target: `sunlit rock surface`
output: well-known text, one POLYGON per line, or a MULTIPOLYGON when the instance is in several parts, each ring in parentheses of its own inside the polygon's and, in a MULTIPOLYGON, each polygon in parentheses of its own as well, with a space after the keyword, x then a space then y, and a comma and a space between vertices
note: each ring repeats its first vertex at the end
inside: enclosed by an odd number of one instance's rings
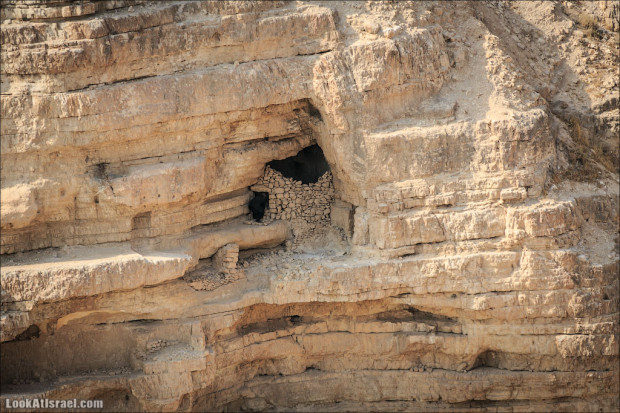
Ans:
POLYGON ((614 2, 304 2, 195 2, 2 0, 1 102, 2 406, 7 398, 102 399, 107 411, 614 411, 619 408, 618 153, 618 4, 614 2), (316 161, 292 156, 317 143, 330 169, 316 184, 294 180, 316 161), (269 206, 261 223, 253 221, 247 207, 255 192, 269 193, 269 206), (284 158, 301 169, 284 178, 265 165, 284 158))

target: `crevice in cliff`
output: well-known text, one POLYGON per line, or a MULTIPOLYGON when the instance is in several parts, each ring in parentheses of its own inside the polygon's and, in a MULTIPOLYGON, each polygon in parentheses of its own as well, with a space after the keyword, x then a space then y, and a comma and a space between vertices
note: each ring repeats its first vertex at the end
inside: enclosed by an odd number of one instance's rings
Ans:
MULTIPOLYGON (((319 145, 314 143, 299 151, 296 155, 283 159, 276 159, 267 163, 264 173, 250 189, 254 192, 254 199, 249 203, 253 218, 257 221, 285 220, 289 223, 292 231, 291 246, 292 250, 297 252, 327 245, 326 240, 333 238, 337 244, 345 238, 332 223, 331 214, 335 193, 330 167, 319 145)), ((321 113, 308 102, 301 121, 302 129, 313 135, 312 127, 308 123, 321 121, 321 113)))
POLYGON ((303 149, 294 156, 281 160, 275 160, 268 163, 269 167, 286 177, 298 181, 305 185, 318 182, 319 178, 329 171, 329 166, 320 147, 316 143, 303 149))
POLYGON ((223 150, 235 150, 243 148, 251 147, 253 145, 259 144, 263 142, 278 142, 293 141, 300 137, 298 132, 288 134, 275 136, 264 136, 264 137, 248 139, 240 142, 231 142, 223 144, 223 150))
POLYGON ((3 345, 6 344, 22 341, 28 340, 32 340, 38 338, 40 334, 40 330, 38 326, 33 324, 34 325, 29 326, 26 330, 22 332, 18 335, 12 340, 4 342, 3 345))

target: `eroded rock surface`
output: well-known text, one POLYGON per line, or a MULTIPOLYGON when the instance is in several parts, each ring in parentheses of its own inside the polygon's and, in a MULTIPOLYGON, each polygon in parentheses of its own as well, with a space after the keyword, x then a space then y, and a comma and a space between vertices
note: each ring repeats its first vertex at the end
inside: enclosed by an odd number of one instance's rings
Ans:
POLYGON ((446 411, 614 411, 619 408, 618 103, 618 5, 611 1, 585 2, 186 2, 11 0, 2 1, 1 140, 2 407, 6 398, 102 399, 108 411, 446 411), (290 158, 318 143, 330 168, 316 183, 303 183, 275 172, 266 164, 290 158), (263 222, 252 220, 247 207, 254 191, 270 193, 263 222))

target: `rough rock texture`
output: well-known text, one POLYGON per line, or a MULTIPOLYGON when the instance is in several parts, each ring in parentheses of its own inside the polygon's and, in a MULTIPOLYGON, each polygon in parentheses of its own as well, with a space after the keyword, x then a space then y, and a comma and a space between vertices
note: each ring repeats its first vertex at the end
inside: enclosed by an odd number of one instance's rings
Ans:
POLYGON ((1 156, 2 406, 7 398, 103 399, 106 410, 188 411, 223 410, 312 411, 615 411, 619 409, 618 100, 618 4, 614 2, 433 2, 191 2, 2 0, 1 156), (266 163, 291 157, 310 145, 319 144, 331 170, 310 196, 300 196, 293 181, 273 181, 266 163), (252 187, 265 185, 274 195, 266 222, 254 223, 247 214, 252 187), (313 210, 312 216, 293 217, 293 211, 313 210))
POLYGON ((239 252, 239 245, 234 244, 228 244, 222 247, 214 254, 212 259, 201 260, 197 266, 191 271, 184 274, 183 279, 189 283, 191 287, 197 290, 206 290, 210 291, 220 287, 225 284, 237 281, 245 276, 243 271, 237 267, 239 252))

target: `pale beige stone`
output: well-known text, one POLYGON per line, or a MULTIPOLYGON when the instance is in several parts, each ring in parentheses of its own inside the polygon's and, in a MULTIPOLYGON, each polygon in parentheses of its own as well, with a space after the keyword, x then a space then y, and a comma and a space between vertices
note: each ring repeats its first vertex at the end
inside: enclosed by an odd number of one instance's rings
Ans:
POLYGON ((618 6, 613 2, 167 2, 86 0, 77 4, 56 1, 2 2, 1 186, 2 368, 0 403, 27 398, 103 400, 106 411, 521 411, 615 411, 618 406, 618 101, 617 62, 618 6), (269 168, 269 161, 285 159, 316 143, 322 148, 331 170, 314 183, 304 185, 269 168), (269 206, 261 223, 249 216, 250 191, 269 192, 269 206))

